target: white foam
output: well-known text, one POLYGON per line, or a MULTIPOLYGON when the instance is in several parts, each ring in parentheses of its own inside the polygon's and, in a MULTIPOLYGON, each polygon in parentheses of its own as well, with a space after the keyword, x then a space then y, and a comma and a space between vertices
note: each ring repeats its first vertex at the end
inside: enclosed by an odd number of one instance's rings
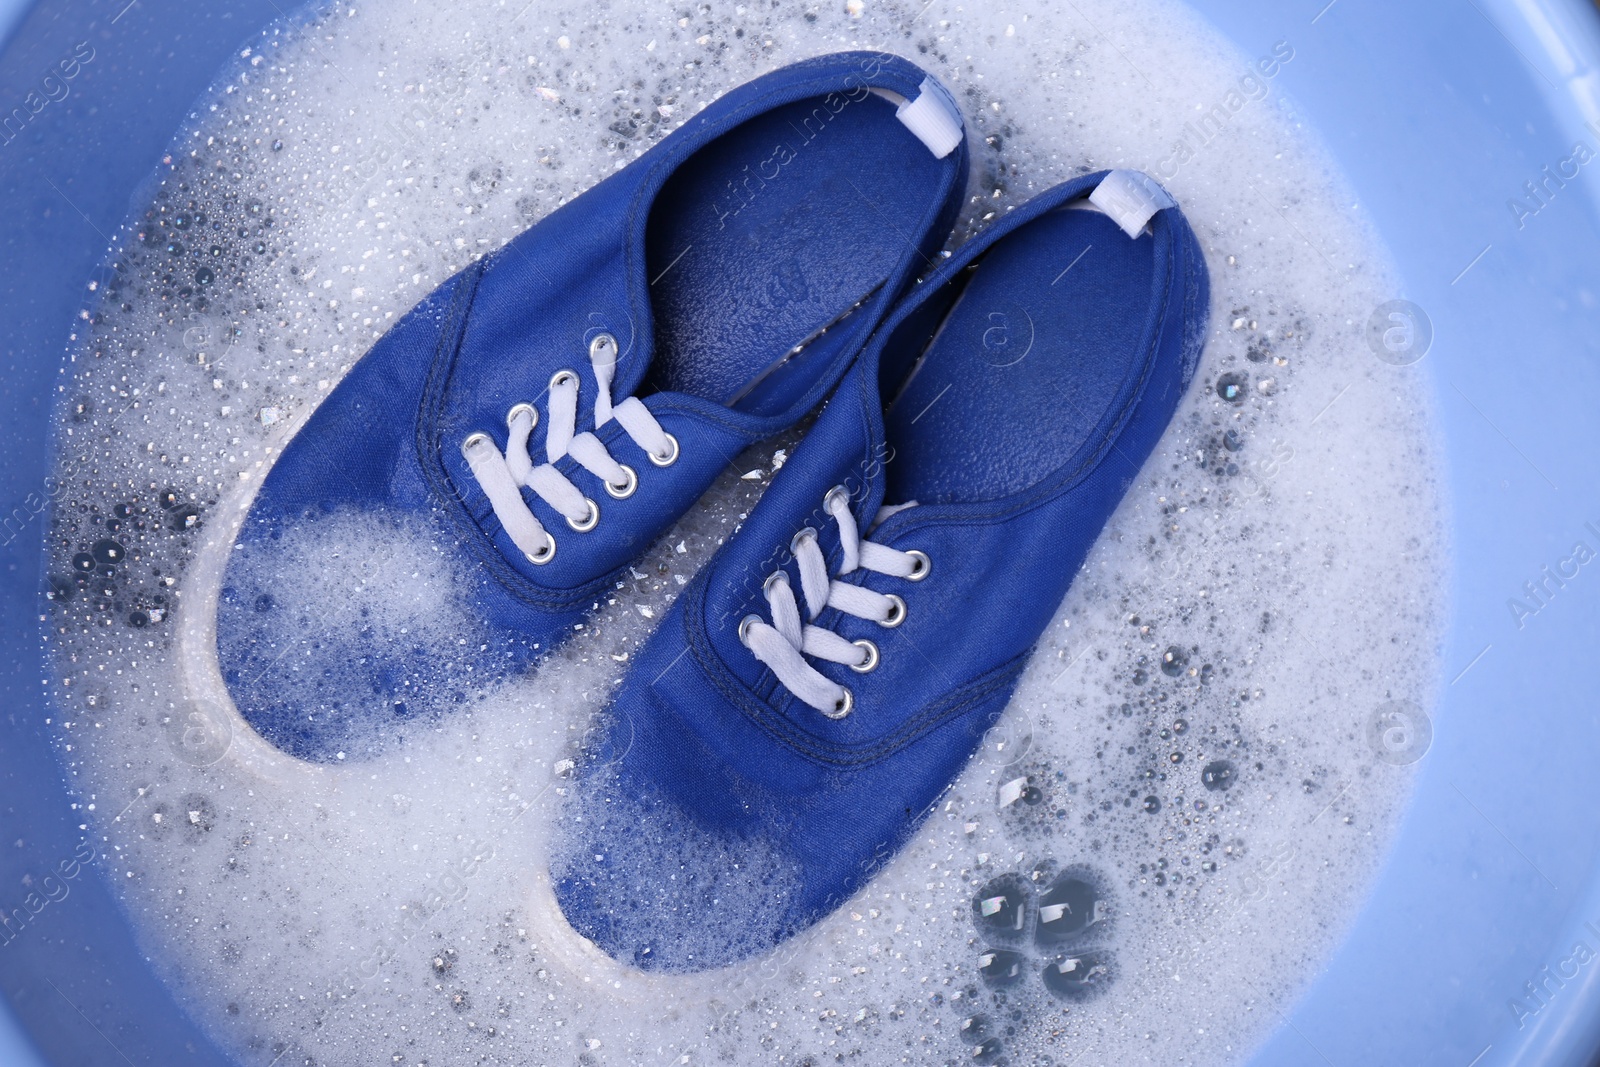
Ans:
MULTIPOLYGON (((1165 0, 961 6, 882 0, 803 11, 727 4, 631 11, 477 0, 449 5, 341 5, 304 30, 273 29, 242 54, 174 148, 150 219, 136 219, 122 273, 100 277, 107 301, 81 332, 63 398, 57 570, 102 535, 114 502, 133 504, 119 536, 130 552, 106 597, 92 586, 50 611, 61 751, 143 946, 207 1030, 243 1061, 445 1063, 805 1063, 854 1054, 866 1065, 938 1062, 970 1053, 966 1038, 1003 1041, 1013 1062, 1219 1063, 1239 1060, 1266 1033, 1337 941, 1378 864, 1409 785, 1408 770, 1376 759, 1366 733, 1378 707, 1395 699, 1431 706, 1441 617, 1440 510, 1420 379, 1374 358, 1363 339, 1367 316, 1399 288, 1351 196, 1267 74, 1293 58, 1242 56, 1165 0), (912 844, 855 901, 769 959, 700 979, 638 979, 574 948, 546 909, 545 856, 570 758, 643 636, 768 482, 771 451, 753 452, 649 555, 577 638, 530 678, 486 688, 387 760, 312 774, 270 774, 173 733, 195 709, 178 639, 197 550, 259 479, 287 435, 388 325, 448 275, 625 163, 723 91, 773 66, 844 47, 880 47, 913 57, 948 84, 965 112, 976 163, 964 233, 1068 176, 1107 166, 1143 169, 1163 181, 1196 226, 1212 269, 1214 327, 1193 391, 1095 550, 1042 643, 1006 719, 912 844), (1108 968, 1100 996, 1063 1002, 1046 993, 1038 972, 1050 954, 1029 948, 1024 981, 1001 997, 983 987, 971 898, 997 875, 1082 869, 1103 887, 1105 916, 1085 942, 1108 968), (199 509, 200 530, 178 534, 155 494, 170 486, 199 509), (1200 769, 1225 758, 1238 774, 1229 790, 1207 791, 1200 769), (1237 406, 1213 389, 1221 373, 1244 375, 1237 406)), ((376 591, 394 625, 449 628, 448 570, 376 591)), ((404 576, 427 569, 426 539, 388 531, 404 576)))

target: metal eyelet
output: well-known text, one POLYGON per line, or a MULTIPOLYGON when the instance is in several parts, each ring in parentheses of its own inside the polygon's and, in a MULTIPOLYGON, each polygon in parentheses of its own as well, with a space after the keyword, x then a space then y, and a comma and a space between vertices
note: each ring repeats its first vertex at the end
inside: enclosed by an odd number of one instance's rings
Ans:
POLYGON ((738 638, 741 643, 749 648, 749 631, 753 625, 763 621, 757 614, 749 614, 744 617, 739 624, 737 632, 738 638))
POLYGON ((652 463, 659 467, 666 467, 672 465, 678 458, 680 454, 679 442, 673 434, 667 432, 666 437, 670 446, 669 450, 663 455, 658 455, 654 453, 647 453, 652 463))
POLYGON ((493 442, 488 434, 481 432, 473 432, 462 442, 461 450, 464 457, 468 455, 471 451, 481 445, 487 444, 493 447, 493 442))
POLYGON ((909 575, 905 576, 908 581, 919 582, 925 579, 931 571, 931 561, 928 555, 920 550, 911 549, 906 550, 906 554, 912 557, 916 562, 914 569, 909 575))
POLYGON ((524 402, 514 405, 508 412, 506 418, 507 428, 511 428, 518 416, 525 413, 531 416, 532 422, 530 429, 538 426, 539 416, 537 409, 531 404, 524 402))
POLYGON ((895 594, 887 594, 887 598, 891 601, 891 607, 889 615, 884 619, 879 621, 879 625, 885 628, 892 628, 897 627, 905 621, 908 612, 904 600, 895 594))
POLYGON ((598 505, 593 499, 587 498, 585 500, 588 510, 587 516, 583 520, 577 521, 568 518, 567 522, 570 528, 577 532, 587 532, 595 528, 598 523, 600 517, 598 505))
POLYGON ((619 464, 625 473, 625 482, 619 487, 606 481, 605 486, 606 492, 614 499, 625 499, 633 495, 638 485, 638 479, 636 471, 627 465, 619 464))
POLYGON ((861 664, 850 665, 850 669, 858 673, 864 674, 872 672, 879 665, 880 659, 879 649, 875 643, 865 638, 851 643, 863 649, 867 657, 861 664))
POLYGON ((781 581, 786 585, 788 582, 788 577, 785 571, 780 570, 774 572, 767 577, 764 581, 762 589, 764 595, 770 596, 771 589, 781 581))
POLYGON ((556 553, 556 541, 552 534, 546 531, 546 545, 543 551, 537 554, 525 553, 526 558, 531 562, 537 565, 543 565, 549 563, 556 553))
POLYGON ((853 696, 849 688, 843 688, 843 697, 831 711, 825 710, 821 713, 831 719, 838 720, 848 716, 853 708, 853 696))
POLYGON ((573 371, 569 369, 563 369, 555 373, 551 378, 549 382, 549 387, 552 391, 558 386, 570 382, 578 382, 578 375, 573 371))
POLYGON ((841 485, 833 487, 825 496, 823 502, 823 511, 831 515, 833 511, 833 503, 836 499, 840 500, 843 506, 848 507, 850 499, 849 491, 841 485))
POLYGON ((817 531, 810 527, 805 527, 795 534, 791 541, 790 550, 792 555, 798 555, 800 547, 807 540, 815 541, 818 536, 817 531))
POLYGON ((598 365, 614 365, 617 357, 617 343, 614 337, 608 333, 601 333, 591 341, 589 351, 591 361, 598 365))

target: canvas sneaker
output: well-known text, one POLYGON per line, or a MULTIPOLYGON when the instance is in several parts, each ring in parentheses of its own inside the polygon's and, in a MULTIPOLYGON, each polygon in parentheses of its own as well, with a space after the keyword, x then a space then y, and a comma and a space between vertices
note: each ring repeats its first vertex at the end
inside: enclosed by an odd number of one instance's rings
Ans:
POLYGON ((570 928, 616 960, 639 968, 679 972, 720 967, 762 952, 813 924, 858 891, 904 844, 1004 710, 1026 662, 1099 534, 1161 439, 1194 372, 1208 321, 1208 277, 1201 250, 1185 218, 1161 186, 1139 172, 1109 171, 1062 183, 996 221, 911 292, 880 330, 743 525, 696 576, 641 652, 607 709, 553 849, 549 883, 570 928))

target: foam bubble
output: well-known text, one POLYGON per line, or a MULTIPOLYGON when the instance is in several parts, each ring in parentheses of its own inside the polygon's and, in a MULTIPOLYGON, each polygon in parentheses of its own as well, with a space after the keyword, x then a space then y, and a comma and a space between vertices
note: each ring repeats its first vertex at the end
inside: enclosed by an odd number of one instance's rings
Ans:
MULTIPOLYGON (((234 61, 177 139, 81 325, 62 390, 48 622, 61 753, 142 946, 197 1019, 242 1061, 580 1063, 822 1062, 1231 1062, 1258 1042, 1338 940, 1382 856, 1409 786, 1409 764, 1373 753, 1373 716, 1432 706, 1441 619, 1440 507, 1421 379, 1372 355, 1364 331, 1373 311, 1402 294, 1357 206, 1274 81, 1296 42, 1243 56, 1167 0, 955 9, 913 0, 871 0, 811 11, 725 4, 623 12, 474 0, 442 7, 343 5, 267 31, 234 61), (1004 719, 907 849, 843 909, 764 959, 701 976, 639 975, 586 951, 549 907, 552 841, 588 731, 648 630, 765 488, 783 441, 748 453, 600 605, 583 632, 535 671, 486 684, 371 762, 312 768, 259 749, 243 731, 187 739, 221 714, 204 665, 208 588, 254 486, 298 423, 395 319, 453 272, 624 164, 724 91, 773 66, 844 47, 881 47, 910 56, 944 79, 967 114, 976 164, 961 236, 1055 182, 1100 167, 1142 167, 1164 180, 1192 220, 1212 267, 1214 325, 1193 389, 1061 606, 1004 719), (974 919, 996 882, 1013 887, 1023 926, 1004 937, 974 919), (1067 932, 1045 910, 1091 897, 1096 920, 1067 932)), ((331 524, 255 576, 303 605, 337 554, 345 602, 276 634, 290 645, 364 605, 384 629, 439 650, 472 631, 425 531, 331 524)))

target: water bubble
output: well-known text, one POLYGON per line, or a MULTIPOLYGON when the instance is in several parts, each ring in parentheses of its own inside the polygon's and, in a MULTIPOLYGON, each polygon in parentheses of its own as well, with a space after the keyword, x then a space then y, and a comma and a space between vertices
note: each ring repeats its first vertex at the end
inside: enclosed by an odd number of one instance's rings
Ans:
POLYGON ((991 949, 979 956, 979 973, 986 985, 993 990, 1009 987, 1021 979, 1025 959, 1021 953, 1006 949, 991 949))
POLYGON ((1142 802, 1142 807, 1145 812, 1153 814, 1158 813, 1161 809, 1161 803, 1158 797, 1154 795, 1147 795, 1142 802))
POLYGON ((994 940, 1013 941, 1020 939, 1024 934, 1032 912, 1032 888, 1020 874, 1006 874, 985 884, 971 903, 974 922, 979 931, 994 940))
POLYGON ((1093 996, 1106 986, 1111 979, 1109 963, 1104 954, 1097 950, 1063 955, 1045 965, 1042 974, 1045 989, 1060 1000, 1083 1001, 1093 996))
POLYGON ((998 1038, 992 1038, 972 1048, 971 1063, 985 1065, 991 1065, 999 1063, 1004 1053, 1004 1047, 1002 1041, 998 1038))
POLYGON ((173 225, 175 229, 182 230, 189 228, 191 221, 189 217, 185 214, 179 214, 173 220, 173 225))
POLYGON ((1228 372, 1219 376, 1215 385, 1215 390, 1218 396, 1232 403, 1241 403, 1245 397, 1247 391, 1248 379, 1245 375, 1237 372, 1228 372))
POLYGON ((213 829, 215 822, 214 810, 208 798, 201 794, 194 793, 183 796, 178 803, 178 809, 174 816, 189 838, 198 840, 213 829))
POLYGON ((166 245, 166 250, 170 255, 177 256, 181 256, 185 250, 184 246, 179 241, 173 240, 166 245))
POLYGON ((162 509, 169 510, 178 506, 182 501, 182 494, 174 488, 167 488, 158 493, 157 500, 162 509))
POLYGON ((198 285, 203 286, 209 286, 215 279, 215 273, 210 267, 202 266, 195 272, 195 280, 198 285))
POLYGON ((274 140, 271 146, 271 151, 276 152, 281 151, 284 147, 284 142, 281 140, 274 140))
POLYGON ((1039 918, 1034 939, 1041 945, 1056 945, 1078 936, 1104 916, 1104 906, 1095 888, 1080 878, 1063 875, 1040 897, 1038 906, 1039 918))
POLYGON ((246 213, 252 216, 257 216, 261 215, 264 207, 260 200, 252 199, 246 203, 245 207, 246 213))
POLYGON ((1230 788, 1236 777, 1237 772, 1234 764, 1230 760, 1220 759, 1208 763, 1202 770, 1201 780, 1206 789, 1212 791, 1224 791, 1230 788))
POLYGON ((199 526, 199 509, 191 504, 182 504, 168 510, 166 519, 169 528, 177 532, 187 532, 191 531, 199 526))
POLYGON ((993 1021, 986 1015, 980 1013, 967 1018, 961 1022, 959 1034, 962 1041, 967 1044, 972 1045, 980 1044, 993 1033, 993 1021))
POLYGON ((1223 443, 1225 448, 1231 452, 1236 452, 1240 450, 1244 447, 1244 441, 1236 430, 1231 428, 1223 435, 1223 443))
POLYGON ((93 556, 86 552, 82 552, 75 554, 72 558, 72 566, 77 570, 84 573, 92 573, 96 568, 96 562, 93 556))
POLYGON ((126 519, 130 517, 132 509, 128 503, 118 503, 113 506, 112 510, 114 515, 120 519, 126 519))
POLYGON ((124 546, 114 539, 106 538, 95 542, 90 548, 90 552, 95 563, 101 566, 114 567, 124 560, 126 553, 124 546))
POLYGON ((1181 735, 1187 731, 1189 725, 1185 719, 1180 718, 1174 721, 1172 729, 1175 734, 1181 735))
POLYGON ((128 620, 131 626, 138 628, 142 628, 149 625, 151 621, 150 616, 144 611, 140 610, 136 610, 129 614, 128 620))
POLYGON ((1161 669, 1164 674, 1170 677, 1176 677, 1182 674, 1188 662, 1188 654, 1178 646, 1169 646, 1163 654, 1161 660, 1161 669))

